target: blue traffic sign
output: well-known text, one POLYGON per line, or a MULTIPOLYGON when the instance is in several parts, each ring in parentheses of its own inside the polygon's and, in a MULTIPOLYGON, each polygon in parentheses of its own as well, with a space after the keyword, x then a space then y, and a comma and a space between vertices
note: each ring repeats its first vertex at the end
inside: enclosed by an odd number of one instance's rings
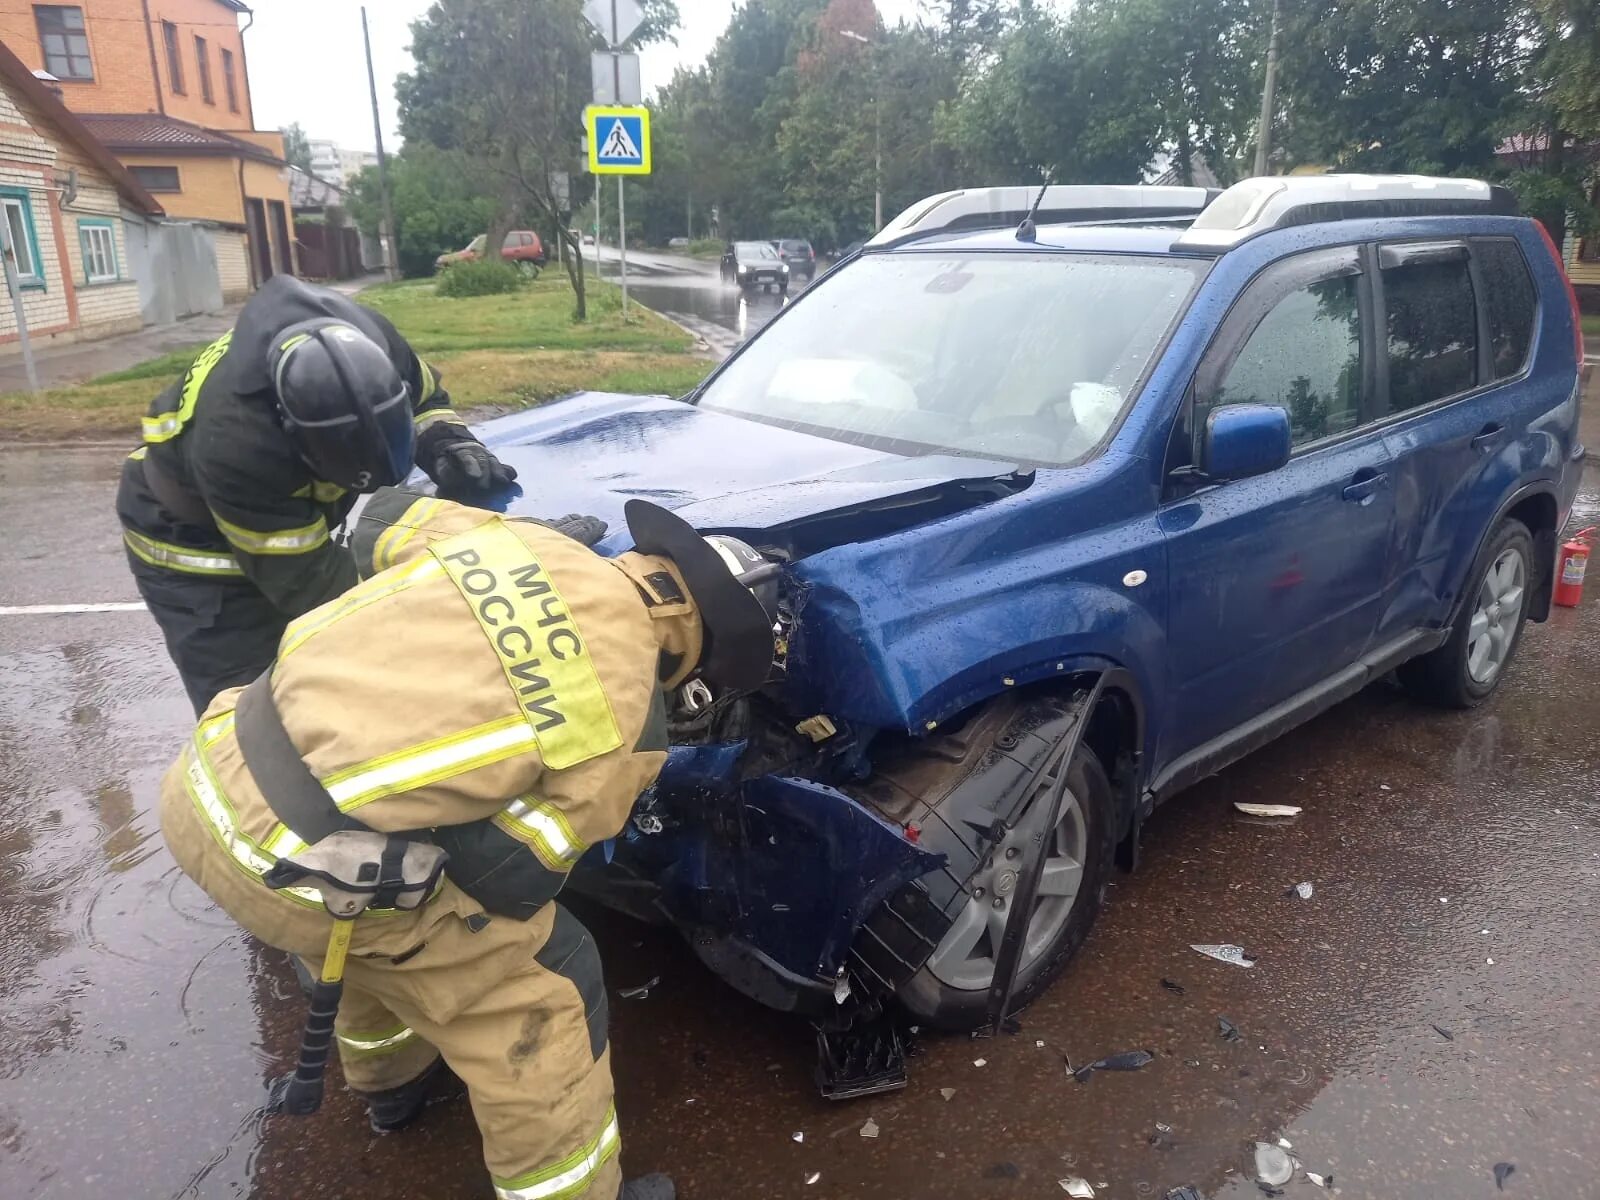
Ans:
POLYGON ((647 109, 636 107, 594 106, 587 110, 590 168, 595 174, 649 174, 651 169, 649 114, 647 109))

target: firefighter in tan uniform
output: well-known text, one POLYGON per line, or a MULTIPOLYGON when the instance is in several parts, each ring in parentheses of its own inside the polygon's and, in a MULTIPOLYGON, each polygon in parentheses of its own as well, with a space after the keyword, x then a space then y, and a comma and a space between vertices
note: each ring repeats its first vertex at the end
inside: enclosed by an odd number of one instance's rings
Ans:
POLYGON ((352 542, 364 579, 341 597, 290 622, 273 667, 253 684, 220 693, 162 786, 162 831, 181 868, 242 925, 265 942, 318 964, 327 946, 331 918, 307 888, 269 889, 261 879, 279 860, 344 829, 424 837, 450 854, 434 898, 415 910, 368 911, 355 921, 336 1031, 347 1083, 371 1102, 375 1127, 395 1129, 422 1110, 425 1080, 441 1057, 467 1085, 495 1190, 501 1200, 672 1196, 670 1182, 657 1175, 622 1187, 606 1030, 607 1006, 597 953, 584 927, 553 900, 581 853, 623 829, 636 798, 662 768, 668 743, 663 692, 698 674, 716 689, 754 690, 773 663, 774 566, 733 538, 702 538, 676 516, 638 500, 626 509, 636 549, 609 560, 545 525, 388 489, 373 497, 352 542))

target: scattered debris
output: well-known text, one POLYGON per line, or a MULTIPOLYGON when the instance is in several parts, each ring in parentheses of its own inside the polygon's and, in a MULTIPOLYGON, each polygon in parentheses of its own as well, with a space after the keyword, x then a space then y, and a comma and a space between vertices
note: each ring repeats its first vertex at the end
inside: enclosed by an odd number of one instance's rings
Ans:
POLYGON ((1439 903, 1447 905, 1449 902, 1449 898, 1446 896, 1439 897, 1439 903))
POLYGON ((791 1135, 794 1142, 803 1144, 805 1135, 803 1131, 797 1131, 791 1135))
POLYGON ((1155 1128, 1162 1133, 1168 1133, 1172 1132, 1172 1126, 1168 1124, 1160 1122, 1155 1122, 1155 1128))
POLYGON ((834 997, 837 1005, 843 1005, 851 994, 851 989, 847 978, 842 973, 837 979, 833 991, 834 997))
POLYGON ((820 1172, 811 1172, 806 1177, 805 1181, 808 1186, 816 1184, 820 1179, 820 1172))
POLYGON ((1379 786, 1381 791, 1392 791, 1393 789, 1387 784, 1380 784, 1379 786))
POLYGON ((956 1089, 949 1087, 939 1089, 943 1099, 947 1102, 951 1100, 956 1093, 956 1089))
POLYGON ((1314 887, 1311 882, 1307 881, 1295 884, 1290 890, 1302 900, 1313 898, 1314 891, 1314 887))
POLYGON ((862 1138, 878 1138, 880 1130, 876 1122, 872 1118, 868 1118, 860 1129, 859 1133, 862 1138))
POLYGON ((1270 1143, 1259 1142, 1255 1143, 1255 1169, 1258 1181, 1272 1188, 1288 1182, 1294 1175, 1294 1162, 1284 1148, 1270 1143))
POLYGON ((1036 1039, 1035 1044, 1037 1048, 1044 1048, 1046 1044, 1044 1040, 1040 1039, 1036 1039))
POLYGON ((1493 1171, 1497 1189, 1503 1191, 1505 1182, 1515 1171, 1515 1164, 1508 1162, 1498 1162, 1493 1166, 1493 1171))
POLYGON ((1316 1186, 1326 1189, 1332 1188, 1332 1175, 1325 1176, 1312 1171, 1306 1171, 1305 1174, 1307 1179, 1316 1186))
POLYGON ((1491 956, 1486 959, 1486 965, 1494 965, 1494 960, 1491 956))
POLYGON ((660 984, 660 975, 653 977, 645 983, 636 987, 621 989, 618 994, 621 999, 643 999, 647 998, 651 990, 660 984))
POLYGON ((1186 988, 1181 984, 1164 977, 1160 981, 1161 987, 1180 996, 1185 994, 1186 988))
POLYGON ((1097 1071, 1108 1071, 1127 1072, 1141 1069, 1154 1060, 1154 1055, 1147 1051, 1139 1050, 1116 1054, 1099 1059, 1072 1072, 1074 1078, 1080 1083, 1085 1083, 1097 1071))
POLYGON ((1285 1150, 1290 1150, 1293 1148, 1293 1144, 1287 1138, 1280 1136, 1277 1140, 1278 1146, 1285 1150))
POLYGON ((1080 1177, 1069 1177, 1058 1180, 1058 1185, 1067 1195, 1082 1200, 1093 1200, 1095 1191, 1088 1181, 1080 1177))
POLYGON ((1255 965, 1256 960, 1240 946, 1233 944, 1191 944, 1191 949, 1201 954, 1222 962, 1249 968, 1255 965))
POLYGON ((1454 1036, 1452 1032, 1445 1028, 1437 1024, 1431 1024, 1430 1028, 1446 1041, 1454 1041, 1454 1036))
POLYGON ((1218 1019, 1219 1030, 1224 1041, 1239 1041, 1242 1035, 1236 1025, 1226 1017, 1219 1014, 1218 1019))
POLYGON ((1239 811, 1247 815, 1262 817, 1293 817, 1299 815, 1303 809, 1299 806, 1276 804, 1266 804, 1235 801, 1233 806, 1239 811))
POLYGON ((1187 1185, 1169 1190, 1163 1200, 1203 1200, 1199 1192, 1187 1185))
POLYGON ((986 1058, 978 1058, 973 1061, 973 1065, 978 1068, 983 1068, 986 1064, 986 1058))

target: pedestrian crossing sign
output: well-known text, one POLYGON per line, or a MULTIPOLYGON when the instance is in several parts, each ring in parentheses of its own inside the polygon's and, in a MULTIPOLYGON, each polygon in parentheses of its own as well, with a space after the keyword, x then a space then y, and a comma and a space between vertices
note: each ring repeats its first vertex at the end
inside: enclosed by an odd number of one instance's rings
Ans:
POLYGON ((651 174, 651 158, 649 113, 646 108, 626 106, 590 106, 586 111, 587 136, 590 171, 595 174, 651 174))

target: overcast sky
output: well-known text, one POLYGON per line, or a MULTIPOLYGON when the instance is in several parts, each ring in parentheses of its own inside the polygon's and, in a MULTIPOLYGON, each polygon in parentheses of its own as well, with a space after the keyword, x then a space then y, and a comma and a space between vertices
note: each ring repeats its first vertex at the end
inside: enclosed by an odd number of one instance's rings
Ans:
MULTIPOLYGON (((257 127, 271 130, 297 121, 311 138, 327 138, 351 149, 373 149, 373 127, 363 52, 359 0, 255 0, 255 23, 246 36, 249 71, 257 127)), ((398 145, 394 77, 410 68, 409 23, 428 9, 430 0, 380 0, 367 4, 386 148, 398 145)), ((682 18, 677 45, 654 46, 643 53, 641 67, 646 95, 669 80, 677 66, 701 63, 728 21, 736 0, 677 0, 682 18)), ((888 25, 916 14, 919 0, 877 0, 877 7, 888 25)))

